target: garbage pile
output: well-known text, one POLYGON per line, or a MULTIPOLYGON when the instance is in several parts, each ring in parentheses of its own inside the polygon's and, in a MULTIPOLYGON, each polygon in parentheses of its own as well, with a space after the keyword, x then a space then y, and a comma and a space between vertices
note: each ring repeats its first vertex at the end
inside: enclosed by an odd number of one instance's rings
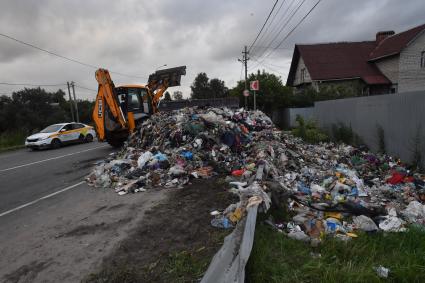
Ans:
POLYGON ((232 191, 240 196, 240 200, 223 211, 213 211, 211 225, 221 228, 231 228, 243 218, 248 206, 260 203, 265 211, 271 206, 284 210, 290 217, 289 222, 270 218, 267 223, 292 238, 305 241, 318 242, 327 234, 346 240, 357 237, 357 231, 405 231, 408 223, 425 224, 425 176, 408 170, 398 161, 386 155, 378 155, 346 145, 327 143, 316 145, 306 144, 300 139, 276 129, 270 119, 260 111, 233 110, 225 108, 186 108, 178 111, 157 113, 143 123, 139 129, 131 135, 124 148, 97 166, 87 180, 92 186, 108 188, 112 186, 119 195, 140 192, 154 188, 182 188, 193 178, 209 178, 215 175, 227 175, 226 180, 232 191))

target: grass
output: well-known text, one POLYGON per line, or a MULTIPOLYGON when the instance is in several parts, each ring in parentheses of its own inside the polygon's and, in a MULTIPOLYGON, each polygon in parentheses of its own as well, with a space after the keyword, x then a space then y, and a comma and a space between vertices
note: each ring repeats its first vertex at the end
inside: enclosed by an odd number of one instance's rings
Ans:
POLYGON ((346 243, 333 238, 326 239, 321 246, 313 248, 308 244, 288 238, 282 234, 274 231, 268 226, 258 223, 256 230, 254 245, 247 267, 247 282, 389 282, 425 282, 425 232, 419 228, 411 227, 407 233, 389 233, 361 234, 358 238, 346 243), (385 279, 378 277, 374 268, 380 265, 390 268, 389 278, 385 279))
POLYGON ((0 136, 0 152, 3 151, 10 150, 23 147, 24 145, 25 139, 27 135, 26 133, 17 131, 18 132, 9 132, 1 133, 0 136))

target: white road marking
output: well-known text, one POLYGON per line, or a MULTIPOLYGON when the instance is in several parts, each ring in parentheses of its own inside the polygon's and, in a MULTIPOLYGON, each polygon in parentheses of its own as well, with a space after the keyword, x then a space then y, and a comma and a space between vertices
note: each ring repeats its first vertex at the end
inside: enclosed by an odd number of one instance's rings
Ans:
POLYGON ((84 181, 82 181, 80 182, 55 192, 42 197, 35 200, 19 206, 7 211, 0 213, 0 217, 4 216, 11 213, 19 210, 26 207, 36 203, 40 201, 51 197, 56 195, 74 188, 86 182, 84 181))
POLYGON ((70 156, 77 154, 82 153, 93 150, 105 147, 109 146, 108 145, 105 145, 101 146, 84 150, 60 156, 50 158, 42 160, 29 163, 12 167, 4 169, 0 169, 0 172, 4 172, 20 168, 28 166, 45 162, 70 156))

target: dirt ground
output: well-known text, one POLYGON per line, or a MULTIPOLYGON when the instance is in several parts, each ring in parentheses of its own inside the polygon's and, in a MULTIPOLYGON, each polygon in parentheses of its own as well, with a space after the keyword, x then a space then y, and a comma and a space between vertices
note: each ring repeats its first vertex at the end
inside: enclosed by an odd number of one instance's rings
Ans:
POLYGON ((197 282, 206 270, 213 256, 222 244, 224 237, 231 231, 214 228, 210 224, 212 217, 209 212, 217 209, 222 210, 239 199, 228 192, 222 179, 215 178, 207 180, 194 180, 192 184, 182 189, 177 189, 167 194, 167 198, 162 202, 145 213, 144 217, 134 230, 129 235, 104 261, 101 268, 86 278, 85 282, 197 282))

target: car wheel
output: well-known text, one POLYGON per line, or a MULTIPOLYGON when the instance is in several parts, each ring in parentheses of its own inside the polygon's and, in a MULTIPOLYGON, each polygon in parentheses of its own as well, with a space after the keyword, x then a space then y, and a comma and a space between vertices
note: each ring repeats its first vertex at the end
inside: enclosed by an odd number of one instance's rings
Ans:
POLYGON ((80 143, 84 143, 85 142, 85 138, 84 135, 80 134, 78 138, 78 142, 80 143))
POLYGON ((93 136, 91 134, 87 134, 85 138, 85 141, 89 143, 93 141, 93 136))
POLYGON ((61 146, 61 141, 58 139, 53 139, 51 143, 51 147, 55 149, 60 148, 61 146))

